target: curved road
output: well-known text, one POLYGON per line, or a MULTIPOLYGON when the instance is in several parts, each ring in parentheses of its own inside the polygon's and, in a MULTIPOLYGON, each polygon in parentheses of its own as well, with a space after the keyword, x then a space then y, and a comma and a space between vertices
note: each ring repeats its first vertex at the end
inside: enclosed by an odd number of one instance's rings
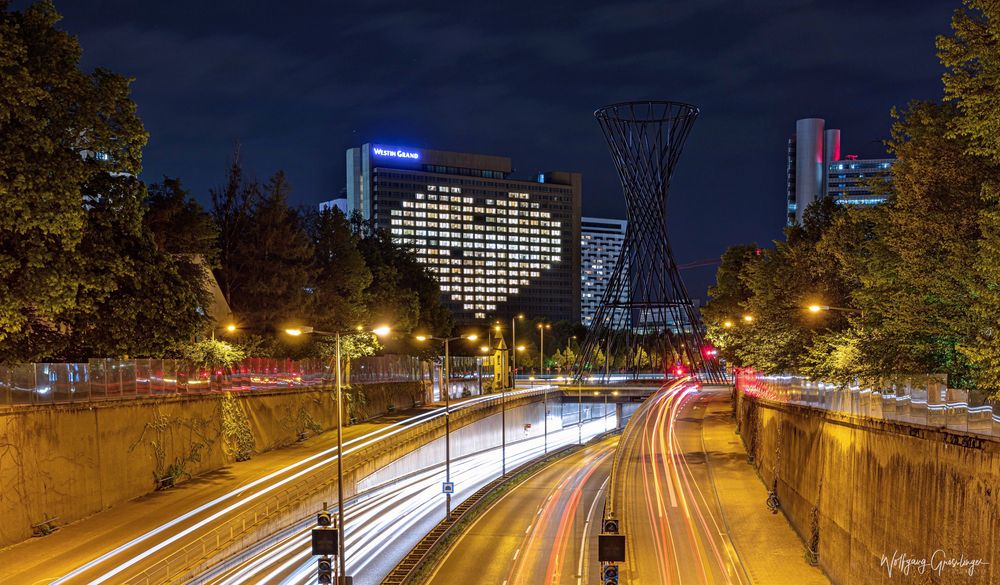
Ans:
POLYGON ((697 384, 683 380, 667 386, 648 400, 632 418, 627 435, 623 439, 615 481, 615 509, 621 520, 621 528, 627 539, 626 561, 621 568, 622 582, 630 585, 675 584, 743 584, 752 583, 729 536, 706 457, 702 434, 705 398, 712 395, 699 393, 697 384))
POLYGON ((427 583, 434 585, 466 583, 509 585, 530 585, 566 583, 593 583, 598 577, 599 566, 596 561, 596 534, 599 529, 605 489, 618 436, 612 436, 547 466, 505 494, 474 522, 452 546, 427 583))

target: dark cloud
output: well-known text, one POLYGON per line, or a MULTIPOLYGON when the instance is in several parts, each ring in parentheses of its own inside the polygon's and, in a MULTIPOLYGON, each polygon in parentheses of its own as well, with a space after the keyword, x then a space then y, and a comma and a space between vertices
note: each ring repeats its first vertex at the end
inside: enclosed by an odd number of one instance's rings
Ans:
MULTIPOLYGON (((945 31, 956 2, 762 0, 748 3, 713 0, 606 2, 399 3, 395 2, 143 2, 108 0, 57 2, 66 29, 80 37, 86 67, 102 66, 135 77, 134 95, 152 139, 145 155, 145 176, 178 175, 205 201, 208 188, 221 181, 226 161, 237 139, 258 176, 284 168, 295 185, 295 202, 308 205, 337 194, 344 184, 344 149, 368 140, 509 155, 523 174, 550 168, 583 171, 586 214, 622 216, 624 212, 616 177, 591 112, 603 103, 638 98, 676 99, 695 103, 703 109, 673 183, 671 210, 674 249, 682 261, 716 256, 730 243, 780 238, 784 199, 785 142, 798 117, 819 116, 843 130, 844 151, 877 155, 889 126, 888 108, 914 99, 939 97, 940 68, 934 55, 934 36, 945 31)), ((690 273, 692 292, 701 297, 712 270, 690 273)))

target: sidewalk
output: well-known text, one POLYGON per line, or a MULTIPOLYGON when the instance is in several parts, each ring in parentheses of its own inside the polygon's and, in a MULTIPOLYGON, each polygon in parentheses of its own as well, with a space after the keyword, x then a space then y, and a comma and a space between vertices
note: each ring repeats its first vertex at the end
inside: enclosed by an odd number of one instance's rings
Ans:
POLYGON ((717 394, 710 399, 701 402, 706 408, 702 430, 704 445, 717 496, 721 505, 728 532, 744 566, 754 583, 765 585, 791 583, 798 585, 829 584, 829 580, 819 568, 808 565, 804 558, 805 546, 782 514, 773 514, 766 508, 767 491, 754 469, 747 461, 747 455, 739 436, 735 432, 735 423, 732 419, 729 396, 717 394))
MULTIPOLYGON (((336 446, 336 432, 326 432, 301 442, 256 455, 248 461, 232 464, 181 483, 172 489, 146 494, 65 526, 45 537, 33 538, 0 550, 0 584, 32 584, 48 582, 116 547, 214 499, 286 466, 336 446)), ((344 428, 344 442, 414 415, 427 409, 408 409, 344 428)))

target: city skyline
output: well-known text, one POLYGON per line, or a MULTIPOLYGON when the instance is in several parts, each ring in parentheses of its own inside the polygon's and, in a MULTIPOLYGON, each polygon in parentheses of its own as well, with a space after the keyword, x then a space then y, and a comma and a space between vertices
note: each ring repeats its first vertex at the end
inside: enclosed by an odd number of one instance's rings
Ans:
MULTIPOLYGON (((678 234, 675 250, 680 263, 716 257, 731 243, 780 239, 783 222, 773 211, 785 202, 783 163, 789 124, 800 117, 821 116, 838 121, 862 158, 878 158, 891 121, 888 110, 915 98, 938 98, 941 69, 935 58, 934 35, 943 32, 958 2, 916 6, 900 2, 866 6, 863 17, 844 5, 770 3, 744 8, 715 3, 656 11, 637 3, 581 6, 570 25, 556 11, 537 6, 471 7, 457 17, 444 7, 349 6, 314 10, 308 19, 302 11, 243 6, 236 14, 224 5, 198 6, 199 19, 190 19, 194 4, 157 8, 105 0, 85 5, 56 4, 65 17, 58 25, 81 39, 84 69, 102 66, 136 78, 132 92, 151 137, 144 161, 144 180, 178 175, 197 198, 206 203, 209 189, 220 184, 237 140, 249 170, 261 178, 284 168, 293 186, 292 203, 308 207, 340 196, 345 171, 342 153, 348 147, 366 142, 436 146, 446 150, 506 154, 525 165, 515 170, 525 177, 549 167, 584 173, 583 214, 592 216, 625 218, 621 190, 591 112, 598 107, 623 99, 664 95, 698 105, 703 111, 672 187, 671 215, 696 219, 670 225, 678 234), (303 31, 292 39, 284 33, 293 25, 303 31)), ((714 270, 702 268, 685 274, 694 295, 703 296, 714 270)))

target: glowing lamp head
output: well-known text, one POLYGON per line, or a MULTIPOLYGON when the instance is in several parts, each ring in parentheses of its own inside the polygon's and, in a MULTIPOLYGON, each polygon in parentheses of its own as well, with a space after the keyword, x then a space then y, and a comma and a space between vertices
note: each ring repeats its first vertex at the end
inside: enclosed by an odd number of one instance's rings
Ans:
POLYGON ((427 341, 428 337, 424 335, 418 335, 414 338, 416 338, 416 340, 423 342, 423 341, 427 341))
POLYGON ((376 328, 371 331, 379 337, 387 336, 391 331, 391 327, 384 325, 376 328))
POLYGON ((298 328, 289 328, 285 330, 285 333, 291 336, 295 336, 296 337, 302 335, 302 330, 298 328))
POLYGON ((483 353, 488 353, 489 351, 489 347, 485 346, 481 346, 480 349, 483 353))
POLYGON ((750 323, 754 321, 754 317, 751 315, 748 314, 743 316, 743 320, 748 323, 750 323))
POLYGON ((733 326, 733 322, 729 320, 728 320, 724 322, 723 325, 726 328, 730 328, 733 326))
POLYGON ((227 324, 225 328, 226 331, 231 333, 236 331, 237 328, 235 324, 227 324))
POLYGON ((466 336, 466 340, 467 339, 471 341, 475 341, 478 339, 478 335, 476 334, 470 334, 466 336))
POLYGON ((813 304, 808 306, 808 310, 813 313, 818 313, 820 312, 825 308, 821 306, 813 304))

